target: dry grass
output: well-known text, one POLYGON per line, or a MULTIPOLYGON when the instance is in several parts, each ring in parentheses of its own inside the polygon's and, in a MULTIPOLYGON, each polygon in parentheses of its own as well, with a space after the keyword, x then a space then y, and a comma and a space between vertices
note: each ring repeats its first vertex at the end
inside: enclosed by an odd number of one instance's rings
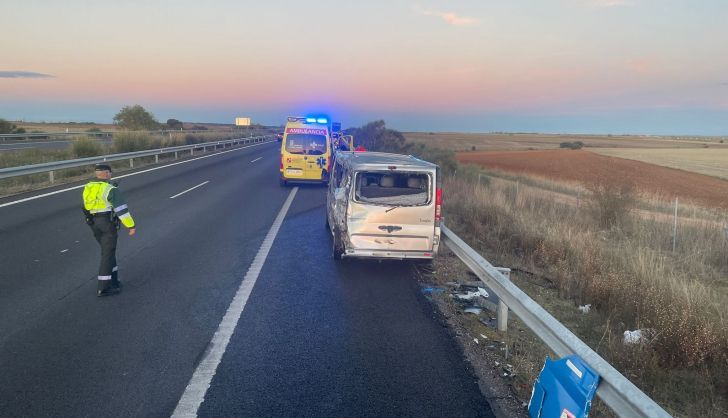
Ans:
POLYGON ((116 125, 110 124, 84 123, 43 123, 21 122, 12 122, 19 128, 23 128, 28 132, 38 131, 41 132, 66 132, 67 129, 70 132, 79 132, 86 131, 89 129, 98 129, 105 132, 116 131, 117 129, 116 125))
MULTIPOLYGON (((630 217, 629 222, 619 222, 620 228, 604 229, 592 216, 587 206, 578 207, 524 187, 517 192, 511 182, 491 181, 481 186, 457 177, 446 180, 445 213, 448 225, 495 262, 533 272, 546 279, 554 291, 549 297, 571 300, 573 315, 577 304, 590 303, 595 308, 599 332, 581 328, 572 330, 660 403, 679 416, 722 416, 728 406, 728 320, 725 309, 728 304, 728 242, 714 223, 681 225, 677 251, 672 253, 672 230, 665 223, 628 215, 618 209, 618 217, 630 217), (651 327, 658 335, 651 344, 635 347, 625 347, 620 339, 623 331, 651 327)), ((603 199, 609 200, 610 191, 604 191, 603 199)))
POLYGON ((498 134, 472 133, 443 133, 407 132, 404 135, 408 142, 425 145, 429 147, 444 148, 458 152, 463 151, 470 151, 474 148, 479 151, 504 150, 553 149, 558 149, 561 142, 582 141, 585 147, 608 148, 702 148, 706 143, 711 147, 728 149, 728 139, 716 137, 692 138, 670 137, 630 136, 543 134, 498 134), (719 142, 723 139, 724 143, 719 142))
POLYGON ((600 148, 590 150, 593 152, 608 156, 640 161, 648 163, 721 178, 728 179, 728 149, 724 148, 672 149, 606 149, 600 148))
MULTIPOLYGON (((124 132, 116 135, 110 147, 104 146, 93 140, 84 137, 74 138, 68 148, 63 150, 29 149, 0 153, 0 168, 13 167, 41 163, 66 160, 76 158, 120 152, 127 152, 165 147, 194 144, 219 140, 231 139, 233 135, 229 132, 208 132, 191 134, 185 133, 170 133, 150 135, 145 133, 131 132, 124 132)), ((48 173, 30 175, 15 177, 0 180, 0 197, 51 186, 48 173)), ((92 172, 92 167, 88 166, 55 171, 55 184, 69 183, 87 178, 92 172)), ((128 160, 111 163, 114 170, 118 172, 129 170, 130 166, 128 160)), ((154 156, 134 159, 134 168, 154 163, 154 156)), ((174 154, 165 154, 160 157, 160 162, 169 160, 174 158, 174 154)))

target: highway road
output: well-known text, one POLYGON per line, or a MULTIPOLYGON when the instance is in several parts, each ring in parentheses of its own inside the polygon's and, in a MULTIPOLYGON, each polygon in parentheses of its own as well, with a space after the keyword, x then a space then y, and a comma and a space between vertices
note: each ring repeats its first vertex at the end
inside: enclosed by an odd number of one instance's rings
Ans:
MULTIPOLYGON (((6 152, 30 149, 61 150, 68 148, 74 140, 42 140, 32 139, 30 140, 6 140, 0 142, 0 152, 6 152)), ((113 141, 109 138, 98 138, 96 140, 104 144, 111 144, 113 141)))
POLYGON ((119 179, 139 228, 135 237, 120 235, 118 255, 123 292, 114 297, 95 297, 99 249, 80 213, 80 189, 68 186, 0 201, 0 416, 96 417, 241 416, 409 416, 492 417, 490 408, 453 337, 421 293, 409 263, 335 262, 329 252, 330 240, 324 225, 325 189, 314 186, 282 188, 277 184, 278 142, 233 149, 153 169, 146 168, 119 179))

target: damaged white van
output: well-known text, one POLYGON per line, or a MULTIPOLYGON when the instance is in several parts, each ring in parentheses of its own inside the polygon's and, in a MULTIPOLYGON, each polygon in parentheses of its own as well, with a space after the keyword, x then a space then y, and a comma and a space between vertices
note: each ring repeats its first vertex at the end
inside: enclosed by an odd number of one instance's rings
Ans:
POLYGON ((332 252, 335 259, 350 258, 407 259, 434 259, 439 248, 442 196, 440 170, 437 165, 406 155, 369 152, 336 152, 327 195, 327 225, 332 235, 332 252))

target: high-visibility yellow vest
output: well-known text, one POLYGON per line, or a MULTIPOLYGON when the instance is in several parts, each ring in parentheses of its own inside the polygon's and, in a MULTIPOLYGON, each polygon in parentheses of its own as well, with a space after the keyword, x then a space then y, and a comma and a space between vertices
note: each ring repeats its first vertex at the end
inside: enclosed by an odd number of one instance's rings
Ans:
POLYGON ((85 187, 83 193, 84 208, 93 214, 101 213, 112 212, 119 218, 125 227, 130 228, 135 228, 135 222, 131 215, 122 193, 113 185, 104 181, 91 181, 85 187))
POLYGON ((107 182, 101 182, 91 181, 85 187, 83 193, 84 208, 92 213, 110 212, 113 207, 111 203, 108 199, 108 195, 114 186, 107 182))

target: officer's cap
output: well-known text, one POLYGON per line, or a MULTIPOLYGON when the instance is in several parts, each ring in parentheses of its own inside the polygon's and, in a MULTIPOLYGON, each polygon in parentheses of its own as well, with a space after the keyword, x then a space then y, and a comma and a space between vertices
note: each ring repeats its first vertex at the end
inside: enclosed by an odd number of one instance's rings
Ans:
POLYGON ((112 171, 110 165, 106 164, 96 164, 95 167, 95 171, 112 171))

